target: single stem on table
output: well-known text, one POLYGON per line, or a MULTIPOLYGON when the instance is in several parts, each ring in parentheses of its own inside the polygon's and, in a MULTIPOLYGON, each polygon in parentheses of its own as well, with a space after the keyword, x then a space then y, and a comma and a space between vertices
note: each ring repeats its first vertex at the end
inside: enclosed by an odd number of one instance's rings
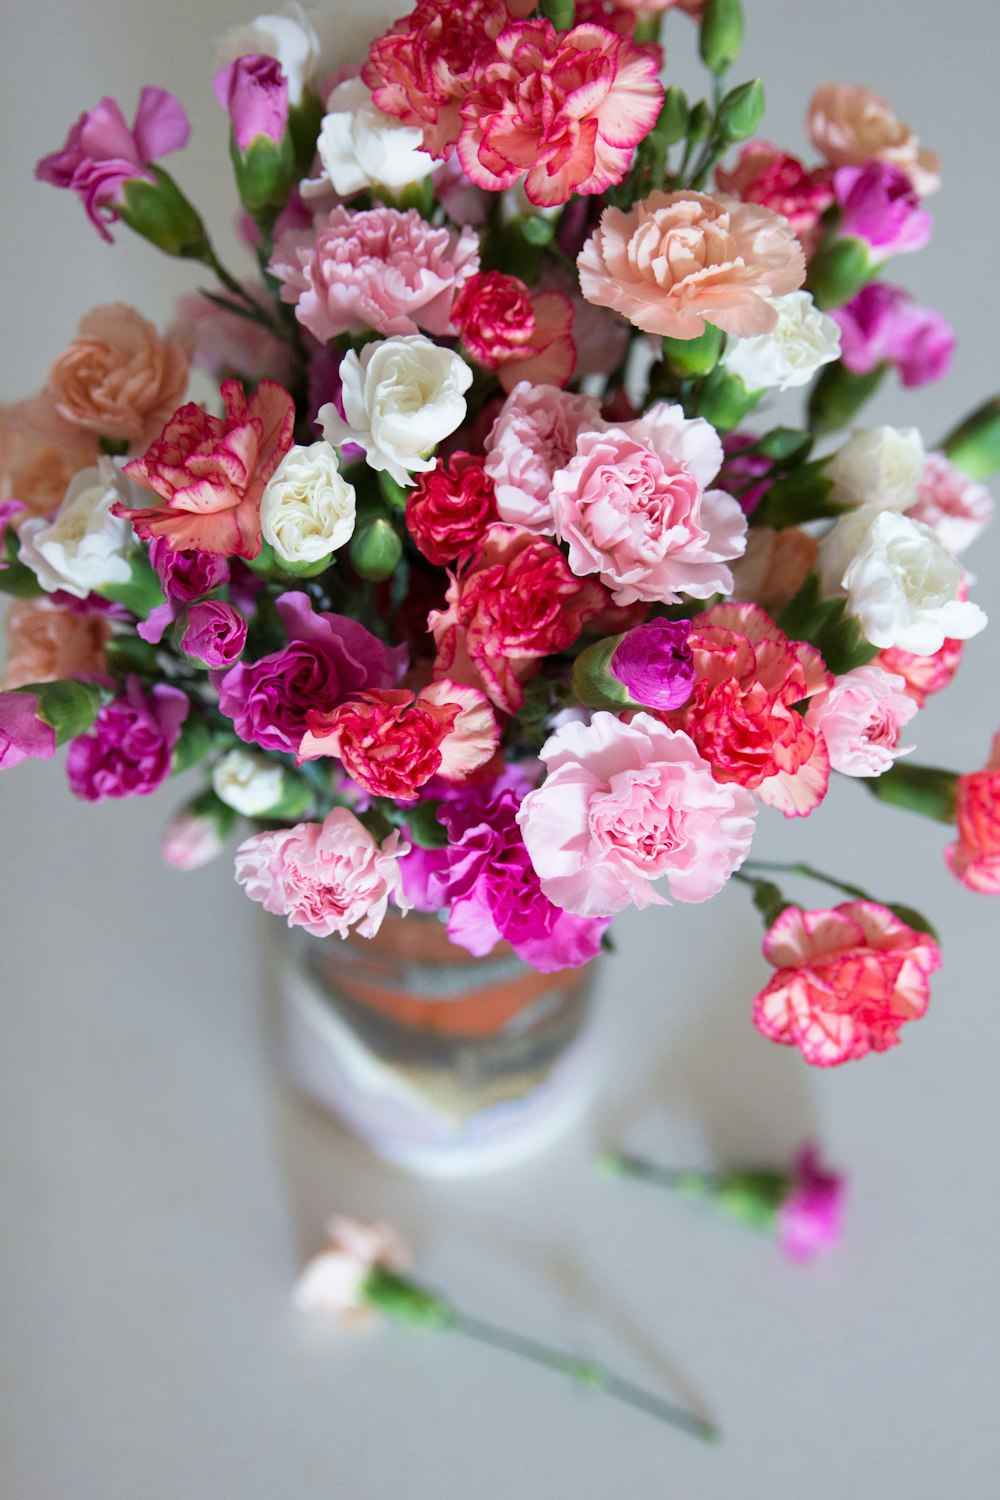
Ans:
POLYGON ((480 1319, 457 1312, 449 1326, 472 1340, 515 1354, 535 1364, 567 1375, 581 1385, 604 1393, 642 1412, 708 1443, 717 1443, 722 1435, 712 1423, 616 1375, 603 1364, 576 1358, 539 1341, 510 1331, 480 1319))

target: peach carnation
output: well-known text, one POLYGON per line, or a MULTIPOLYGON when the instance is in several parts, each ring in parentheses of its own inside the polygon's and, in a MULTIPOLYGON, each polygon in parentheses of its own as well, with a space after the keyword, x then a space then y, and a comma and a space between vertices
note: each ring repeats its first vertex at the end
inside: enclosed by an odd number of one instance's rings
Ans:
POLYGON ((479 268, 479 240, 473 229, 458 231, 429 225, 414 208, 405 212, 381 206, 359 213, 338 205, 310 231, 291 230, 278 242, 269 269, 282 283, 281 300, 295 305, 296 318, 322 344, 345 332, 357 333, 369 328, 388 336, 416 334, 420 329, 439 336, 452 332, 452 304, 460 288, 479 268))
POLYGON ((509 24, 495 40, 495 59, 480 70, 461 107, 462 129, 457 149, 464 171, 478 187, 499 192, 523 180, 528 201, 540 206, 561 206, 574 194, 598 193, 624 180, 637 145, 654 127, 665 92, 657 77, 661 56, 657 47, 640 47, 603 26, 586 22, 560 34, 547 19, 509 24))
POLYGON ((27 685, 77 677, 91 678, 106 672, 104 646, 110 634, 110 626, 106 618, 98 614, 83 614, 55 603, 48 598, 15 600, 11 605, 6 616, 8 655, 6 668, 0 681, 0 690, 13 690, 27 685))
POLYGON ((696 617, 689 639, 697 673, 692 697, 684 709, 670 716, 669 723, 688 732, 720 782, 734 782, 751 790, 767 805, 777 808, 788 817, 809 815, 826 794, 831 763, 822 735, 807 722, 795 705, 833 686, 834 679, 813 646, 789 639, 758 605, 730 603, 715 606, 696 617))
POLYGON ((959 777, 957 782, 956 811, 958 839, 945 850, 947 862, 953 874, 967 887, 983 894, 1000 895, 1000 732, 994 738, 990 758, 982 770, 959 777))
POLYGON ((803 250, 788 222, 765 207, 687 190, 673 193, 655 192, 626 212, 609 206, 578 257, 581 289, 588 302, 618 311, 639 329, 657 335, 686 339, 700 337, 708 322, 731 334, 746 337, 769 333, 777 324, 777 312, 766 299, 796 291, 806 278, 803 250))
POLYGON ((71 442, 86 434, 135 447, 152 440, 185 395, 188 381, 188 355, 179 339, 169 336, 162 339, 154 325, 125 303, 115 303, 95 308, 81 320, 77 338, 57 357, 49 371, 44 393, 26 405, 26 421, 42 435, 71 442))
POLYGON ((28 432, 27 409, 32 403, 22 403, 0 407, 0 504, 11 499, 20 501, 26 508, 12 523, 17 530, 27 514, 41 518, 50 518, 61 504, 71 481, 80 470, 95 465, 97 460, 97 443, 93 435, 80 431, 72 435, 71 440, 47 440, 28 432))
POLYGON ((860 85, 841 83, 821 85, 814 94, 809 106, 807 123, 811 142, 833 167, 860 166, 873 159, 891 163, 906 173, 917 193, 925 197, 940 188, 940 156, 922 147, 910 127, 898 119, 888 101, 872 90, 860 85))
POLYGON ((764 1036, 783 1045, 798 1046, 807 1063, 828 1068, 898 1044, 900 1026, 925 1014, 929 999, 929 977, 941 964, 940 950, 932 938, 909 927, 885 907, 864 899, 845 903, 832 910, 804 911, 792 905, 783 911, 764 939, 763 952, 778 972, 754 1001, 754 1023, 764 1036))

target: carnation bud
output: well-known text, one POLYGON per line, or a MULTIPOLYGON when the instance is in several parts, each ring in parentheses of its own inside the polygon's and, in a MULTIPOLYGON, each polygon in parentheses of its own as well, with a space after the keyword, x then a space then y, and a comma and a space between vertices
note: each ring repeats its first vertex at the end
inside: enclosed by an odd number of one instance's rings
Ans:
POLYGON ((62 680, 53 682, 31 685, 30 692, 35 699, 35 717, 55 730, 57 746, 84 734, 92 727, 103 704, 111 700, 112 694, 95 683, 72 680, 62 680))
POLYGON ((456 1315, 449 1305, 436 1295, 390 1270, 382 1264, 376 1264, 366 1277, 362 1290, 362 1297, 368 1305, 377 1308, 396 1320, 426 1328, 439 1329, 456 1323, 456 1315))
POLYGON ((236 813, 219 800, 211 790, 207 790, 180 809, 169 822, 163 833, 160 846, 163 859, 174 868, 186 872, 195 870, 207 864, 219 854, 236 821, 236 813))
POLYGON ((889 367, 884 362, 865 374, 854 374, 839 360, 828 365, 823 369, 810 394, 808 404, 809 430, 817 435, 847 427, 852 419, 881 383, 889 367))
POLYGON ((651 135, 662 147, 670 147, 683 139, 687 132, 689 116, 689 106, 684 90, 677 85, 670 85, 666 90, 663 104, 651 135))
POLYGON ((700 100, 691 108, 688 119, 687 136, 692 145, 697 145, 706 140, 711 132, 713 119, 712 112, 706 101, 700 100))
POLYGON ((662 339, 663 353, 672 374, 680 378, 707 375, 717 364, 722 350, 723 338, 722 330, 707 322, 701 336, 689 339, 666 337, 662 339))
POLYGON ((659 617, 624 633, 603 639, 584 650, 573 665, 572 688, 581 702, 591 708, 612 710, 650 708, 660 711, 669 711, 681 707, 690 697, 695 673, 692 653, 688 642, 691 626, 688 620, 674 622, 659 617))
POLYGON ((166 172, 154 165, 147 168, 155 179, 154 183, 141 176, 131 179, 124 185, 119 217, 132 229, 168 255, 207 262, 211 254, 209 240, 203 222, 195 209, 166 172))
POLYGON ((377 517, 358 527, 352 538, 349 549, 351 561, 357 572, 365 579, 375 582, 383 581, 392 575, 402 555, 402 542, 396 529, 386 517, 377 517))
POLYGON ((748 391, 742 379, 717 365, 711 372, 697 400, 697 415, 705 419, 720 432, 728 432, 737 427, 757 403, 763 391, 748 391))
POLYGON ((297 177, 295 144, 289 126, 288 84, 278 62, 272 57, 250 55, 239 58, 218 73, 212 83, 218 100, 229 112, 231 124, 230 152, 242 205, 259 226, 270 227, 284 207, 297 177))
POLYGON ((765 107, 765 95, 762 81, 758 77, 741 85, 729 92, 720 103, 716 119, 716 127, 719 134, 727 143, 736 143, 750 138, 757 130, 763 118, 765 107))
POLYGON ((987 479, 1000 470, 1000 397, 994 397, 962 422, 940 445, 948 459, 971 478, 981 481, 987 479))
POLYGON ((568 31, 575 25, 575 0, 539 0, 538 10, 541 16, 550 21, 554 28, 559 31, 568 31))
POLYGON ((722 74, 732 65, 739 53, 743 40, 744 20, 741 0, 709 0, 702 14, 699 41, 699 51, 704 64, 715 74, 722 74))
POLYGON ((816 306, 823 310, 839 307, 851 300, 870 278, 873 269, 868 245, 864 241, 854 238, 835 239, 821 247, 809 262, 806 289, 812 293, 816 306))

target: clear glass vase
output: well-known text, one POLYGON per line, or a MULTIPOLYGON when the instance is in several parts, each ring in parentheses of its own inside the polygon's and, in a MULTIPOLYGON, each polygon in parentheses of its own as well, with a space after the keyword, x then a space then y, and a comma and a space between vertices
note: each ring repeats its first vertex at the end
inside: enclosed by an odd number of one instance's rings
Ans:
POLYGON ((412 912, 404 918, 390 912, 375 939, 317 940, 300 931, 290 933, 280 972, 284 1040, 290 1075, 299 1089, 332 1112, 380 1155, 423 1175, 449 1176, 493 1170, 527 1157, 559 1135, 581 1113, 594 1072, 594 1047, 589 1020, 589 999, 595 965, 543 975, 521 961, 505 943, 480 959, 451 943, 440 920, 412 912))

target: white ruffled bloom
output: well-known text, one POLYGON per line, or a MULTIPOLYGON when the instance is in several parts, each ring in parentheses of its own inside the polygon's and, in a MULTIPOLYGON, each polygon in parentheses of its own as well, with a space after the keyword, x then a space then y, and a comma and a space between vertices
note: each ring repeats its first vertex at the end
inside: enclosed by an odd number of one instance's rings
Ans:
POLYGON ((275 807, 281 799, 284 788, 284 772, 280 765, 263 757, 235 747, 229 751, 213 768, 211 780, 213 789, 220 801, 245 817, 261 816, 275 807))
POLYGON ((869 429, 855 429, 851 437, 833 456, 827 465, 826 474, 833 482, 832 499, 839 504, 900 512, 908 509, 915 503, 926 460, 925 448, 920 432, 914 428, 900 428, 884 425, 869 429))
POLYGON ((321 561, 349 541, 355 529, 356 499, 354 488, 341 476, 336 451, 326 441, 318 441, 308 446, 295 446, 285 455, 264 491, 261 503, 262 534, 282 561, 293 563, 312 563, 321 561))
POLYGON ((360 353, 349 351, 340 367, 345 421, 331 402, 321 408, 318 415, 326 441, 336 445, 352 441, 365 449, 370 468, 388 473, 399 485, 410 485, 413 474, 434 468, 434 458, 425 456, 462 424, 467 410, 464 394, 473 380, 471 368, 453 351, 440 347, 421 335, 409 335, 368 343, 360 353))
POLYGON ((740 378, 749 391, 770 390, 784 391, 807 384, 820 367, 837 359, 840 352, 841 333, 835 320, 815 307, 812 297, 807 291, 797 291, 786 295, 765 299, 778 313, 778 325, 769 333, 753 337, 729 339, 721 362, 728 372, 740 378))
POLYGON ((288 82, 289 103, 294 106, 300 103, 305 88, 317 73, 320 62, 320 40, 310 17, 301 4, 289 0, 278 13, 266 13, 245 24, 228 30, 217 42, 216 51, 217 66, 221 68, 245 56, 262 55, 277 59, 288 82))
POLYGON ((874 518, 841 582, 847 593, 847 611, 856 617, 867 639, 882 650, 894 646, 921 656, 936 654, 946 638, 967 639, 979 633, 987 624, 985 613, 974 603, 960 599, 963 572, 930 528, 904 515, 887 510, 874 518))
POLYGON ((98 466, 76 473, 53 520, 30 518, 21 525, 19 560, 32 570, 45 592, 63 591, 80 599, 107 585, 128 583, 132 575, 128 557, 133 539, 131 522, 110 513, 117 502, 133 503, 128 482, 110 459, 102 456, 98 466))
POLYGON ((300 191, 306 199, 334 191, 344 198, 365 189, 381 187, 394 194, 422 180, 435 169, 436 163, 421 147, 423 136, 421 128, 409 126, 385 114, 374 104, 370 91, 360 79, 352 79, 337 85, 329 96, 317 143, 317 151, 322 170, 319 176, 301 182, 300 191))

